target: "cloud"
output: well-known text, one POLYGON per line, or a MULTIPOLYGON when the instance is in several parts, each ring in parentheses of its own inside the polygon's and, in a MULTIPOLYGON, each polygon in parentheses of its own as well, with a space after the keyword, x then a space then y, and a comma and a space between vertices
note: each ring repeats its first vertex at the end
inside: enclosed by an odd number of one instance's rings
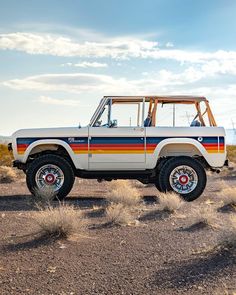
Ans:
POLYGON ((91 62, 84 61, 80 63, 71 63, 69 62, 65 64, 60 65, 63 66, 68 66, 73 67, 71 66, 76 67, 87 68, 91 67, 92 68, 103 68, 108 67, 108 64, 107 63, 91 62))
MULTIPOLYGON (((236 58, 236 51, 219 50, 211 52, 193 51, 173 48, 172 43, 168 42, 164 48, 159 47, 158 42, 146 40, 139 37, 125 36, 114 38, 103 37, 99 36, 98 41, 84 41, 85 35, 81 41, 81 38, 75 39, 53 34, 46 34, 19 32, 16 33, 0 34, 0 50, 16 50, 31 54, 39 54, 69 57, 103 58, 124 59, 134 58, 151 59, 157 59, 174 60, 183 63, 198 63, 203 64, 211 61, 223 63, 225 67, 225 71, 230 67, 230 63, 233 63, 235 68, 236 58)), ((87 38, 91 40, 91 36, 87 38)))
POLYGON ((58 99, 47 96, 40 96, 39 98, 39 102, 50 105, 54 105, 67 106, 77 106, 79 105, 79 101, 78 100, 62 99, 58 99))
POLYGON ((42 54, 58 56, 64 56, 91 57, 95 57, 99 58, 106 57, 125 59, 131 57, 140 57, 143 52, 150 50, 156 47, 158 43, 129 37, 113 38, 105 38, 103 42, 82 41, 82 42, 75 41, 68 37, 59 36, 47 34, 37 34, 16 32, 18 33, 0 34, 0 49, 5 50, 16 50, 25 52, 29 54, 42 54))
POLYGON ((164 45, 168 48, 169 47, 174 47, 173 43, 171 42, 168 42, 164 45))
MULTIPOLYGON (((2 82, 2 85, 15 89, 20 90, 54 91, 61 91, 69 93, 81 93, 85 92, 94 93, 98 93, 104 95, 111 94, 116 95, 120 94, 125 95, 131 94, 154 93, 167 93, 173 90, 175 93, 181 91, 187 91, 191 88, 197 88, 197 84, 205 85, 210 84, 211 78, 213 81, 222 72, 222 68, 217 63, 212 66, 210 64, 206 64, 199 67, 188 67, 183 71, 178 73, 164 69, 154 72, 143 72, 140 78, 135 79, 127 78, 116 78, 106 75, 86 73, 54 74, 48 74, 32 76, 20 79, 14 79, 2 82)), ((221 87, 225 87, 229 85, 221 83, 221 87)))
POLYGON ((72 74, 47 74, 34 76, 30 76, 22 79, 15 79, 6 81, 1 84, 14 89, 21 90, 26 90, 49 91, 62 91, 72 93, 90 92, 113 93, 122 89, 130 88, 125 78, 115 79, 107 75, 94 74, 80 73, 74 73, 72 74))

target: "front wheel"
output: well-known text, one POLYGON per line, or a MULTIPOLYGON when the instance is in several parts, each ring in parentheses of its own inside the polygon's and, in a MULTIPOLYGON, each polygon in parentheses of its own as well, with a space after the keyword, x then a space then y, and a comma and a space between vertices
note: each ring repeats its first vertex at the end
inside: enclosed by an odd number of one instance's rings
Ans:
POLYGON ((28 188, 33 195, 36 189, 40 191, 41 190, 49 188, 54 192, 56 197, 60 200, 64 199, 68 195, 71 190, 73 186, 75 177, 74 172, 71 166, 68 161, 61 157, 56 155, 48 155, 44 155, 37 158, 31 163, 27 171, 26 176, 26 181, 28 188))
POLYGON ((184 200, 188 201, 192 201, 198 198, 203 192, 205 188, 207 179, 206 177, 206 173, 202 165, 195 159, 189 157, 183 156, 178 156, 180 157, 175 157, 168 160, 163 166, 160 172, 159 179, 160 183, 160 187, 162 191, 173 191, 182 196, 184 200))

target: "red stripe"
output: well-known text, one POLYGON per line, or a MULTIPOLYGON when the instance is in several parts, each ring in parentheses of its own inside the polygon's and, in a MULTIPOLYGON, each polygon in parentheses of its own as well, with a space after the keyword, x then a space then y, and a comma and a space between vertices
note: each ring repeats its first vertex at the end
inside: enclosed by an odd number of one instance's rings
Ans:
POLYGON ((30 145, 26 144, 17 144, 17 149, 21 148, 25 148, 25 149, 30 145))
POLYGON ((122 146, 115 147, 115 146, 110 147, 104 146, 100 146, 102 147, 90 147, 90 150, 144 150, 144 146, 140 147, 135 146, 135 147, 124 146, 120 147, 122 146))
POLYGON ((86 147, 89 145, 87 144, 70 144, 71 148, 75 148, 86 147))

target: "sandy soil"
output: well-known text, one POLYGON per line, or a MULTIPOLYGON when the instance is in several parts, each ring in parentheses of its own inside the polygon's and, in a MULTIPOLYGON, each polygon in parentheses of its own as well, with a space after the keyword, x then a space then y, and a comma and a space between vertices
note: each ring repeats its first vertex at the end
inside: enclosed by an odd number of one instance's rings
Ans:
MULTIPOLYGON (((66 203, 73 204, 84 212, 88 225, 85 234, 66 241, 38 238, 32 234, 38 230, 32 219, 34 210, 29 203, 30 196, 23 180, 19 180, 13 184, 0 184, 0 295, 19 294, 38 294, 42 295, 61 294, 75 295, 84 294, 137 294, 141 295, 156 294, 236 294, 236 256, 235 249, 230 249, 210 251, 230 228, 229 216, 236 213, 216 211, 221 205, 218 194, 221 179, 217 176, 209 176, 207 188, 203 195, 197 200, 191 203, 187 203, 175 214, 171 216, 165 216, 158 210, 158 191, 153 187, 145 187, 134 182, 137 186, 143 198, 143 204, 137 212, 138 226, 104 227, 104 216, 102 208, 106 205, 106 194, 110 188, 109 183, 98 183, 92 180, 88 181, 77 180, 73 190, 67 199, 66 203), (218 226, 214 229, 208 228, 191 229, 193 212, 199 208, 212 206, 217 213, 218 226)), ((224 177, 232 185, 236 185, 235 177, 224 177)))

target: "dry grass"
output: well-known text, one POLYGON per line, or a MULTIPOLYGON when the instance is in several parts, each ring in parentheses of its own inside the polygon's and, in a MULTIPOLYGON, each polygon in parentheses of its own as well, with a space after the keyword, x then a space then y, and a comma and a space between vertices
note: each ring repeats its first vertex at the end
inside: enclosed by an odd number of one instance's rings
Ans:
POLYGON ((82 231, 84 227, 84 223, 82 218, 82 214, 72 206, 67 205, 63 204, 59 204, 59 206, 54 208, 53 207, 49 207, 43 210, 36 211, 33 217, 40 229, 41 236, 47 236, 57 238, 67 238, 82 231))
POLYGON ((8 147, 5 145, 0 144, 0 166, 11 166, 12 164, 13 157, 12 153, 8 151, 8 147))
POLYGON ((140 202, 140 196, 138 190, 134 187, 132 185, 130 181, 124 180, 116 180, 118 181, 113 181, 111 184, 112 188, 111 192, 107 195, 107 198, 110 203, 118 204, 122 204, 124 206, 128 207, 132 207, 137 206, 140 202))
POLYGON ((218 249, 229 250, 235 252, 236 248, 236 217, 235 215, 231 215, 229 221, 230 219, 230 226, 227 226, 227 227, 221 234, 218 238, 218 244, 214 247, 218 249))
POLYGON ((136 220, 134 218, 130 212, 129 208, 128 208, 121 204, 111 204, 106 210, 106 222, 107 224, 116 225, 125 225, 130 224, 136 220))
POLYGON ((236 188, 228 185, 224 183, 222 183, 221 188, 221 190, 219 194, 220 197, 222 202, 223 202, 224 206, 228 206, 228 205, 232 206, 236 206, 236 188))
POLYGON ((56 195, 53 189, 49 186, 39 189, 37 188, 35 188, 32 196, 31 201, 33 205, 40 209, 46 208, 51 206, 51 202, 56 198, 56 195))
POLYGON ((184 202, 176 193, 172 192, 168 192, 166 193, 160 193, 158 194, 159 198, 160 208, 161 210, 167 212, 171 214, 175 213, 184 203, 184 202))
POLYGON ((0 166, 0 183, 10 183, 14 182, 17 178, 17 176, 16 172, 12 167, 4 166, 0 166))
POLYGON ((227 148, 227 155, 230 161, 236 163, 236 146, 234 145, 228 145, 227 148))
POLYGON ((191 215, 191 219, 192 223, 191 227, 194 228, 216 228, 218 222, 217 215, 216 211, 212 207, 208 205, 204 205, 204 207, 201 207, 194 209, 191 215))

